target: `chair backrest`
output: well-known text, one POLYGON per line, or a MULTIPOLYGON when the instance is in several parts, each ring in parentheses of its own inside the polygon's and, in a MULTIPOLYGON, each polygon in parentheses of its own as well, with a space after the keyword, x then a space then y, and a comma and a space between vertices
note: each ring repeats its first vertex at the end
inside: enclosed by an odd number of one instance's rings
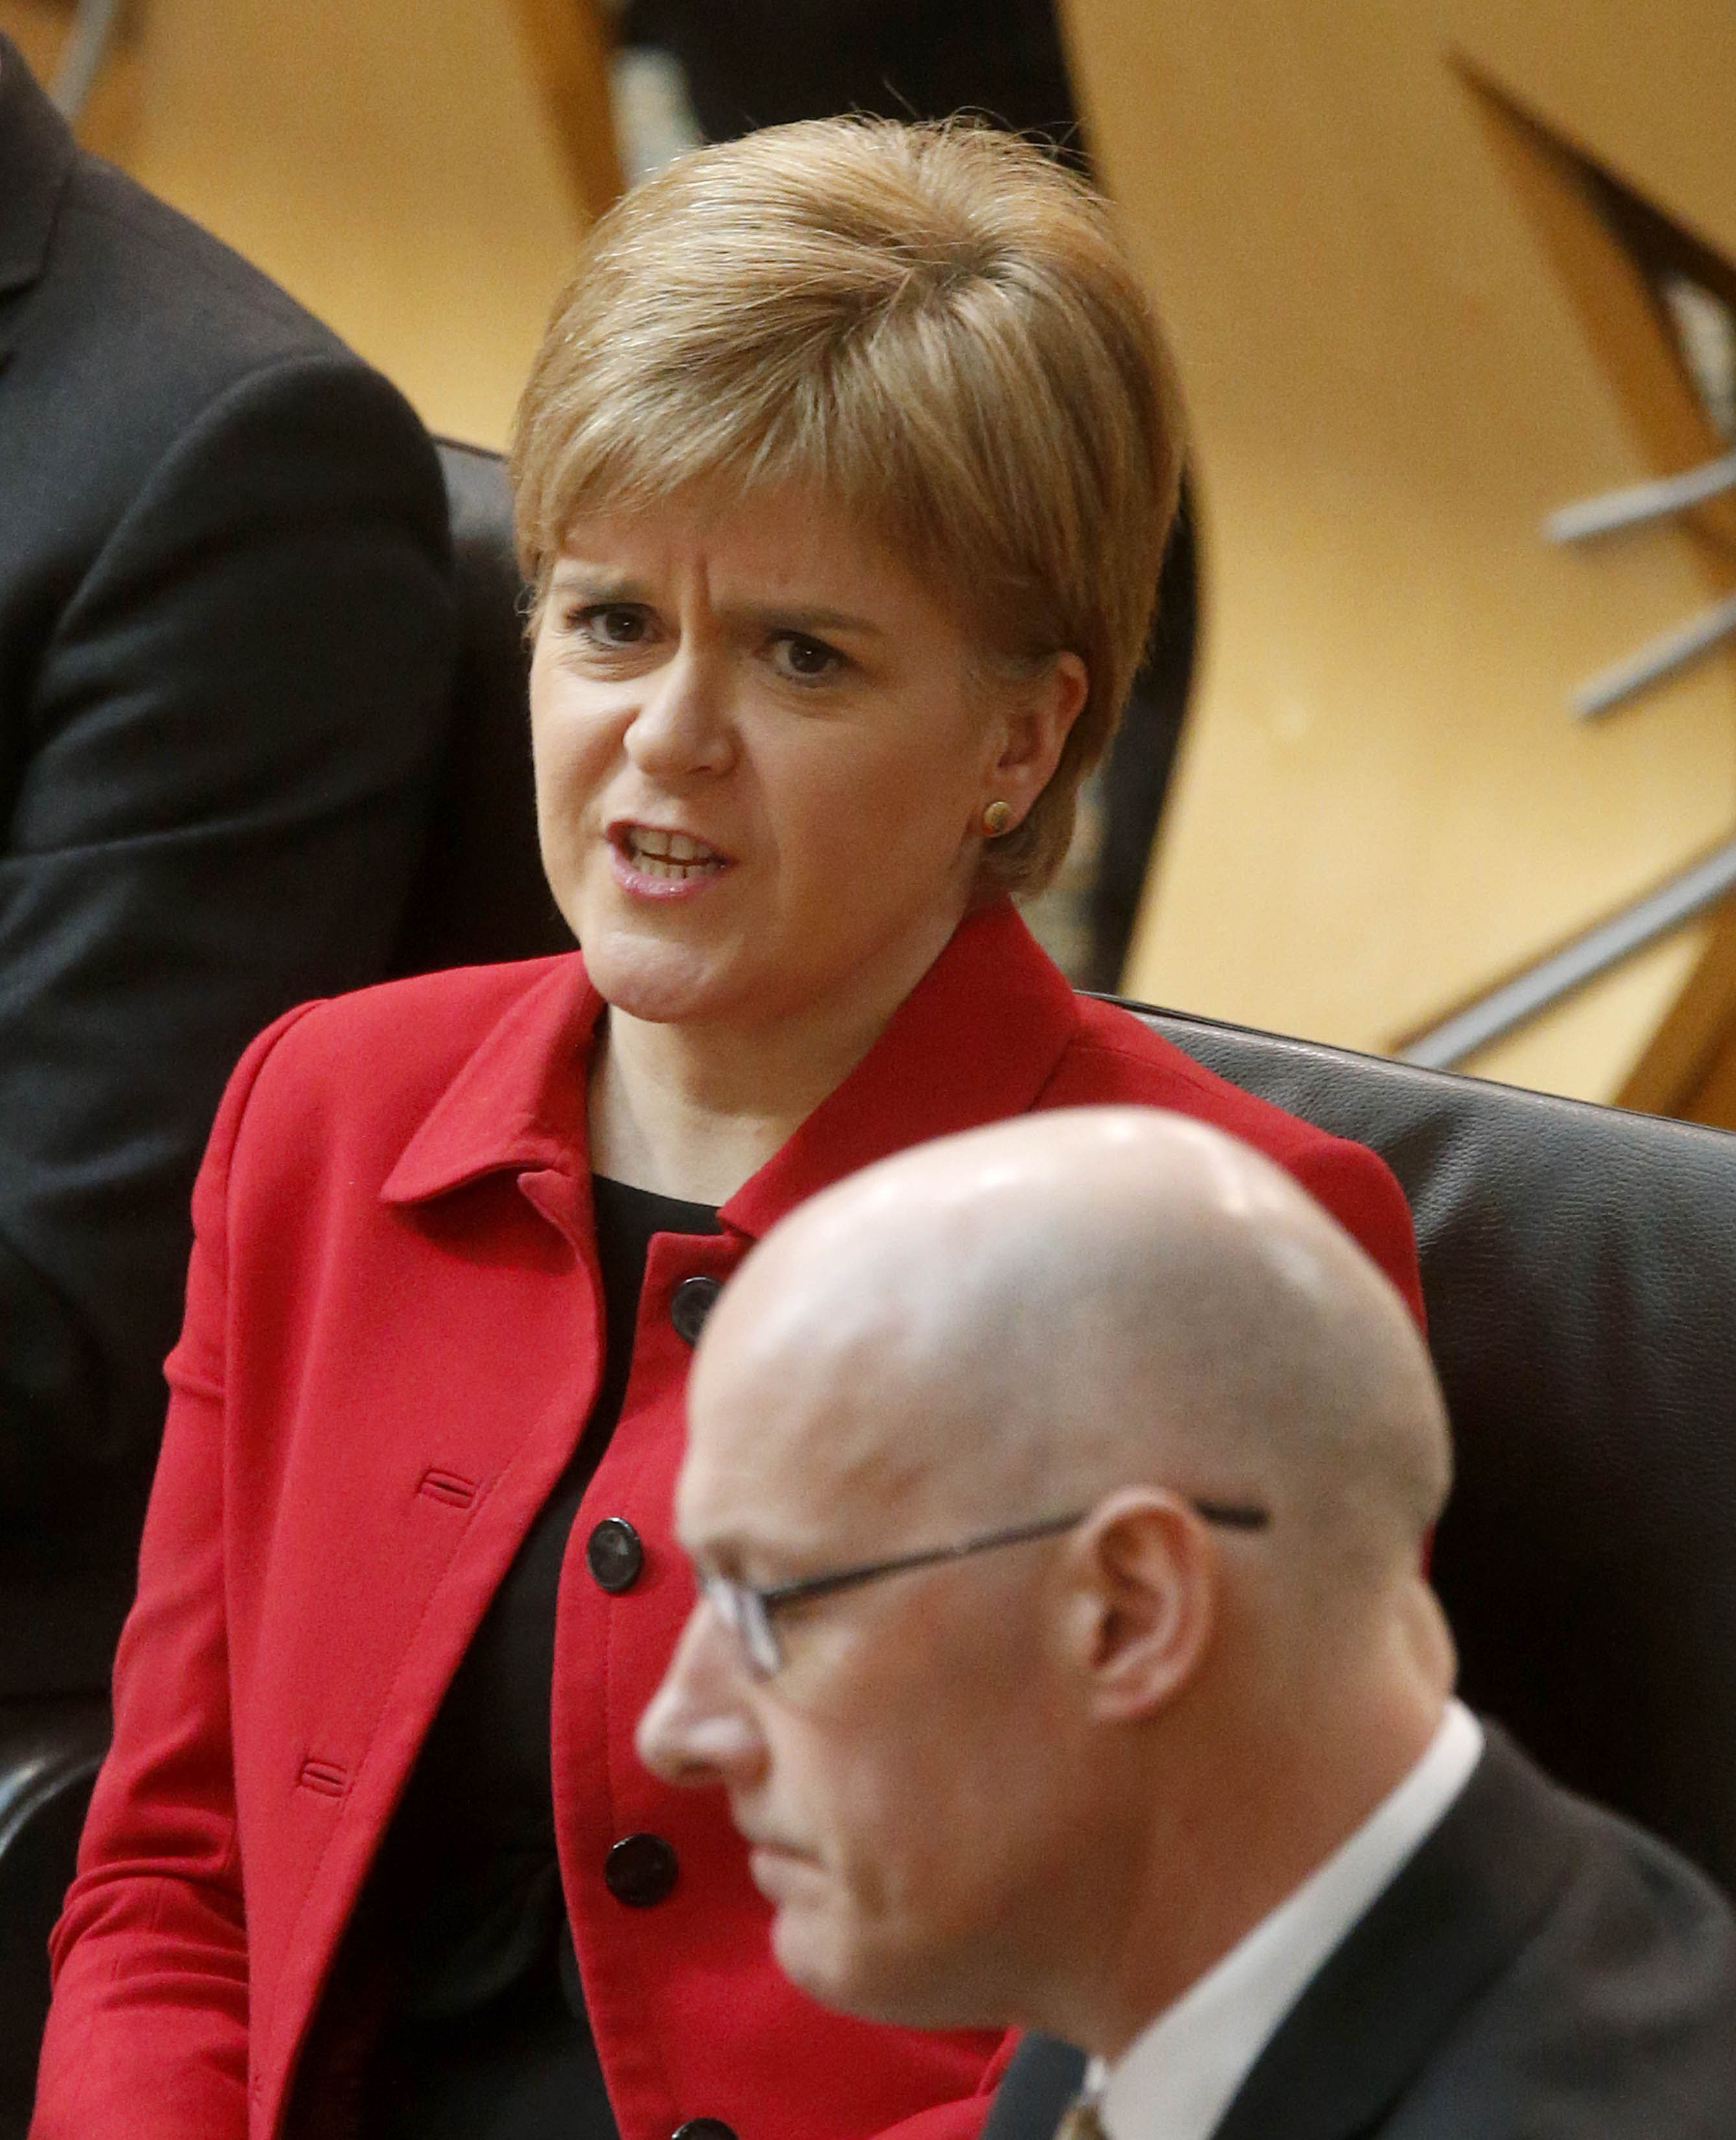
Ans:
POLYGON ((37 2047, 50 1998, 47 1939, 74 1868, 77 1841, 110 1730, 107 1702, 98 1696, 72 1696, 0 1706, 0 2140, 23 2140, 34 2089, 37 2047))
POLYGON ((1434 1574, 1459 1643, 1466 1697, 1500 1719, 1556 1776, 1661 1833, 1736 1892, 1736 1134, 1554 1098, 1135 1005, 1147 1022, 1209 1068, 1323 1127, 1374 1146, 1395 1169, 1415 1213, 1433 1349, 1454 1424, 1459 1479, 1436 1544, 1434 1574))
POLYGON ((452 725, 425 856, 392 964, 395 974, 534 956, 572 948, 572 938, 558 915, 542 870, 536 837, 527 695, 527 653, 522 631, 522 591, 513 548, 510 494, 500 454, 443 439, 437 445, 448 493, 459 610, 459 641, 452 725))

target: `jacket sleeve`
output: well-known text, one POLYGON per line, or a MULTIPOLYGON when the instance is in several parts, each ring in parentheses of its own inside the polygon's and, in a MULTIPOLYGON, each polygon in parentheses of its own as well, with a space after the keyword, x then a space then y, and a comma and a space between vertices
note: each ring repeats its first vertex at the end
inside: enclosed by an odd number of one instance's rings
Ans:
POLYGON ((1420 1328, 1426 1329, 1426 1313, 1413 1217, 1401 1186, 1383 1159, 1367 1147, 1344 1139, 1329 1137, 1286 1163, 1301 1185, 1347 1230, 1390 1279, 1420 1328))
POLYGON ((445 506, 437 460, 407 404, 356 361, 338 353, 280 361, 253 373, 210 404, 157 464, 77 586, 67 588, 17 719, 23 737, 0 859, 0 1546, 53 1514, 125 1503, 129 1559, 163 1411, 159 1364, 172 1338, 187 1253, 186 1199, 223 1080, 248 1038, 289 1004, 380 978, 409 895, 450 711, 454 618, 445 506))
POLYGON ((168 1363, 171 1390, 168 1422, 142 1544, 138 1594, 115 1660, 115 1737, 95 1790, 74 1881, 50 1945, 54 1987, 30 2140, 238 2140, 247 2132, 248 1976, 233 1785, 223 1511, 227 1206, 231 1158, 250 1090, 266 1057, 297 1011, 259 1038, 230 1081, 194 1195, 195 1232, 182 1337, 168 1363))

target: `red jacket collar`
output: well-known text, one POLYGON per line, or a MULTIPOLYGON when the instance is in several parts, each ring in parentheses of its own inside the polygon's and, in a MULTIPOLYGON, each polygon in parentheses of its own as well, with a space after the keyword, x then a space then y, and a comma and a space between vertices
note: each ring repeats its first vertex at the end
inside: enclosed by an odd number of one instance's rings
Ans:
POLYGON ((493 1172, 512 1169, 550 1169, 574 1173, 589 1171, 584 1064, 605 1001, 591 985, 580 956, 573 953, 550 964, 488 1031, 412 1136, 380 1190, 383 1200, 407 1205, 438 1196, 493 1172))
MULTIPOLYGON (((879 1159, 920 1142, 1027 1111, 1040 1094, 1078 1024, 1072 988, 1033 940, 1009 901, 1003 898, 967 917, 860 1065, 719 1211, 726 1226, 754 1239, 816 1191, 879 1159)), ((380 1192, 386 1201, 409 1205, 442 1195, 490 1172, 514 1168, 588 1172, 583 1063, 604 1005, 575 955, 546 971, 488 1031, 410 1139, 380 1192)))

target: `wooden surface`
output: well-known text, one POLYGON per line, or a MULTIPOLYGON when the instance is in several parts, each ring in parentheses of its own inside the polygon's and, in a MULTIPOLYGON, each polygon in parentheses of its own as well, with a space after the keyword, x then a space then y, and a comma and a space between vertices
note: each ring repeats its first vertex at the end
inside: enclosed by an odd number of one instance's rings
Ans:
MULTIPOLYGON (((254 260, 402 386, 433 429, 488 444, 503 443, 522 382, 588 215, 612 196, 613 143, 583 144, 607 111, 601 40, 582 0, 571 11, 567 37, 532 36, 532 0, 443 0, 433 9, 407 0, 140 0, 135 27, 115 71, 99 86, 81 137, 254 260)), ((46 78, 66 15, 37 0, 0 0, 0 24, 22 32, 32 63, 46 78)))
POLYGON ((577 207, 587 223, 604 213, 623 190, 622 163, 615 137, 607 76, 611 41, 597 0, 517 0, 518 20, 534 79, 577 207))
MULTIPOLYGON (((1736 685, 1721 657, 1588 727, 1568 717, 1569 690, 1729 587, 1732 557, 1718 518, 1562 552, 1542 542, 1538 523, 1554 505, 1692 462, 1715 444, 1634 264, 1593 214, 1578 158, 1587 155, 1736 261, 1736 161, 1727 147, 1736 98, 1736 38, 1722 0, 1649 0, 1644 37, 1616 0, 1529 0, 1524 11, 1469 0, 1222 0, 1209 9, 1152 6, 1150 0, 1067 0, 1069 38, 1094 143, 1176 346, 1193 424, 1205 559, 1203 665, 1183 760, 1126 980, 1136 995, 1361 1047, 1386 1048, 1736 832, 1736 685)), ((1645 955, 1483 1057, 1486 1073, 1605 1099, 1631 1089, 1675 1005, 1704 969, 1699 1070, 1736 980, 1715 929, 1703 925, 1645 955)), ((1653 1063, 1660 1090, 1689 1074, 1653 1063)))
MULTIPOLYGON (((137 42, 135 22, 125 13, 107 64, 91 91, 79 129, 80 139, 96 153, 124 164, 136 137, 138 108, 137 42)), ((51 84, 73 17, 73 0, 0 0, 0 31, 12 40, 40 81, 51 84)))

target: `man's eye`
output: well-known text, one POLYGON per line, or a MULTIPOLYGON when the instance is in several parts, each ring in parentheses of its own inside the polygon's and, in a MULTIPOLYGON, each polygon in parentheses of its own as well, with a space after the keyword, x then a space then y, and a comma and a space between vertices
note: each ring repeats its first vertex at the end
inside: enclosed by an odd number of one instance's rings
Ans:
POLYGON ((772 665, 781 674, 795 680, 812 681, 835 675, 843 665, 844 657, 825 642, 802 635, 787 633, 773 641, 772 653, 772 665))

